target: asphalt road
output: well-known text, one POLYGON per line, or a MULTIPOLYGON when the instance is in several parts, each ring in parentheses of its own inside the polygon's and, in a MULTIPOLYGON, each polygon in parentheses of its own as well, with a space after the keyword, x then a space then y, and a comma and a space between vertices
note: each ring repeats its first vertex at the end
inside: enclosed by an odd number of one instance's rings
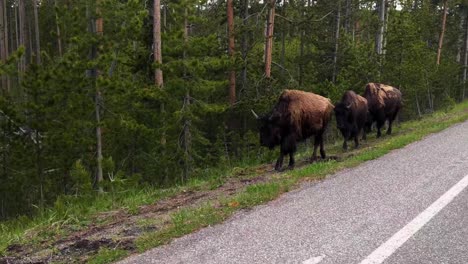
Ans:
POLYGON ((168 245, 151 250, 141 255, 129 257, 120 263, 302 263, 307 264, 322 263, 468 263, 468 186, 468 121, 388 154, 378 159, 367 162, 355 168, 345 170, 315 184, 308 184, 265 205, 259 206, 247 212, 240 212, 224 224, 206 228, 196 233, 177 239, 168 245))

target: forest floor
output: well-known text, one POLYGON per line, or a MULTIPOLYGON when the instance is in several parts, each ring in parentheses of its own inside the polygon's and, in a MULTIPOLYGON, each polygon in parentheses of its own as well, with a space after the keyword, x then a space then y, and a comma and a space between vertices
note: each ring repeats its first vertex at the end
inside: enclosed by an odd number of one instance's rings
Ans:
POLYGON ((316 181, 343 169, 356 166, 365 161, 374 159, 433 133, 440 131, 454 124, 468 119, 468 102, 464 102, 445 112, 438 112, 415 121, 405 122, 394 129, 394 134, 377 140, 372 132, 359 148, 345 152, 341 150, 341 141, 325 147, 331 158, 310 164, 307 159, 310 151, 299 153, 296 168, 279 173, 275 172, 272 164, 241 168, 236 168, 227 176, 217 180, 203 181, 197 184, 177 187, 167 191, 165 195, 132 207, 125 207, 97 212, 82 217, 78 220, 72 215, 61 217, 59 221, 50 215, 48 220, 39 221, 35 224, 12 231, 7 224, 0 224, 0 263, 109 263, 169 242, 173 239, 211 225, 221 223, 239 210, 245 210, 274 199, 283 193, 295 188, 305 181, 316 181))

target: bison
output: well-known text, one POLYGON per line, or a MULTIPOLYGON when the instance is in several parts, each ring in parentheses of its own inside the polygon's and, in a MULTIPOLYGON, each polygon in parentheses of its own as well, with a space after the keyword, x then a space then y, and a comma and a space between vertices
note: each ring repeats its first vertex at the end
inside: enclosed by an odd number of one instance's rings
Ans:
POLYGON ((367 99, 370 116, 370 119, 366 122, 367 130, 369 130, 373 122, 376 122, 377 128, 377 137, 381 137, 381 129, 387 119, 388 121, 388 125, 387 134, 390 135, 392 131, 392 124, 396 117, 402 106, 402 97, 401 93, 398 88, 383 84, 377 83, 368 83, 365 88, 364 97, 367 99))
POLYGON ((324 148, 323 135, 331 118, 331 114, 334 106, 331 103, 329 99, 313 93, 296 90, 284 90, 278 101, 269 114, 259 117, 252 111, 259 123, 260 144, 271 149, 280 144, 280 154, 275 166, 275 170, 280 171, 282 167, 284 156, 289 154, 289 168, 293 168, 295 163, 294 154, 296 151, 297 142, 302 141, 315 134, 314 150, 311 159, 313 161, 317 159, 317 149, 320 144, 320 153, 322 158, 326 157, 324 148))
POLYGON ((337 127, 341 132, 344 138, 343 149, 347 151, 347 141, 354 137, 354 140, 356 149, 359 145, 359 141, 358 137, 362 129, 363 132, 363 139, 367 138, 366 137, 366 132, 364 131, 364 127, 367 119, 368 111, 368 107, 367 100, 363 97, 357 94, 353 91, 346 91, 342 97, 341 101, 336 104, 334 109, 337 125, 337 127))

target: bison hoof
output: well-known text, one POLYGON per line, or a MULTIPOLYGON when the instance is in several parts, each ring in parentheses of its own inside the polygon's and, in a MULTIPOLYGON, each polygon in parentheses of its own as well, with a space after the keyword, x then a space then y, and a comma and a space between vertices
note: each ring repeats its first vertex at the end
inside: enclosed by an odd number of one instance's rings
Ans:
POLYGON ((313 157, 311 158, 310 159, 310 163, 313 163, 319 160, 319 158, 317 157, 313 157))

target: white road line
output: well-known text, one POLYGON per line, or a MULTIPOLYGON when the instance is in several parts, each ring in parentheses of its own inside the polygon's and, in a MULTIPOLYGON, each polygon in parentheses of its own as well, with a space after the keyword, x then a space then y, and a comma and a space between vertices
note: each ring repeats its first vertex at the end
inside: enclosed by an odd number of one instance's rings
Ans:
POLYGON ((326 255, 322 255, 320 256, 314 257, 309 259, 302 262, 302 264, 317 264, 323 260, 325 256, 326 255))
POLYGON ((359 264, 380 264, 387 258, 390 256, 402 245, 436 215, 446 206, 461 192, 468 186, 468 174, 443 195, 415 218, 374 251, 359 264))

